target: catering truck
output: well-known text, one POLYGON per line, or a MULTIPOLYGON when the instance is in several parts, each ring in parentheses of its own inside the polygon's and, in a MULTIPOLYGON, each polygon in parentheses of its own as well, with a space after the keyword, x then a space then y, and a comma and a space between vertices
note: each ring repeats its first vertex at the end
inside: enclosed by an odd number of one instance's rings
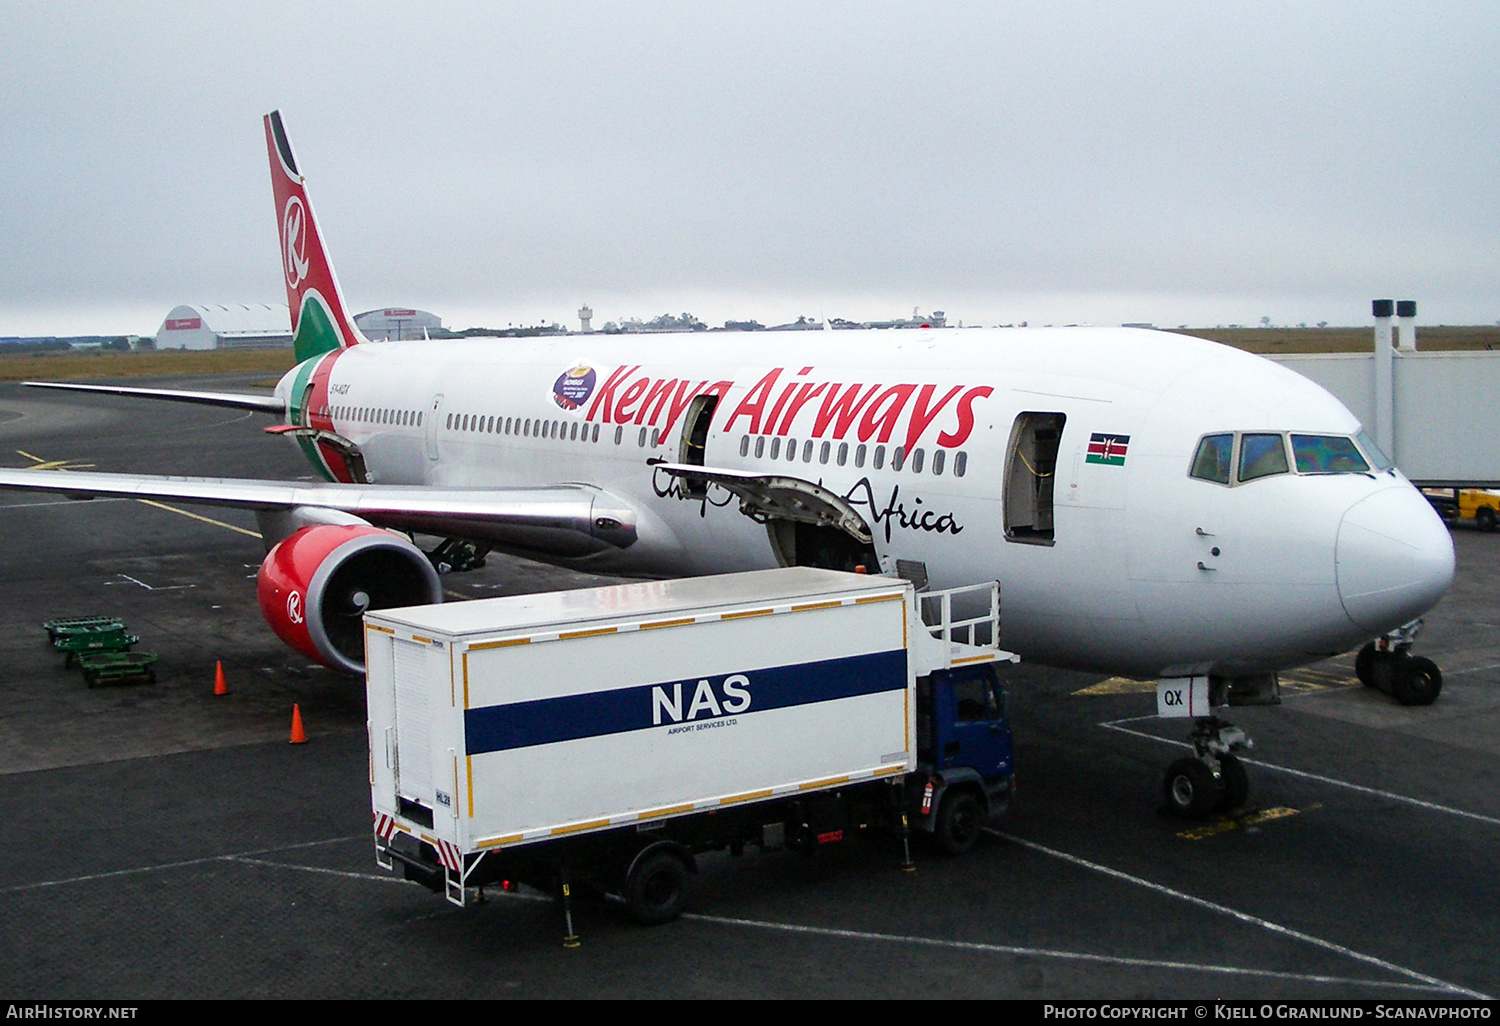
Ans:
POLYGON ((643 923, 666 922, 681 913, 698 854, 751 847, 812 852, 870 827, 890 828, 910 866, 908 831, 930 834, 941 850, 958 855, 973 845, 986 818, 1003 808, 1013 790, 1013 756, 1005 694, 996 664, 1018 658, 1000 650, 998 584, 919 594, 903 579, 798 567, 378 611, 365 614, 370 770, 377 861, 463 905, 491 886, 520 882, 559 894, 572 936, 570 895, 578 887, 621 898, 629 914, 643 923))

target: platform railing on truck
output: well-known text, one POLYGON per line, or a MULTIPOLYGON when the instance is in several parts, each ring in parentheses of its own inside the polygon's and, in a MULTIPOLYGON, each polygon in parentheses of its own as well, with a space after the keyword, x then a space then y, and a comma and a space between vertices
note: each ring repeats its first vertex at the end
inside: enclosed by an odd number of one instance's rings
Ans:
POLYGON ((942 668, 951 668, 955 658, 964 659, 964 647, 999 651, 1000 629, 999 582, 991 581, 978 584, 917 594, 921 618, 933 637, 944 644, 945 657, 942 668), (954 614, 955 599, 960 607, 982 607, 986 612, 956 619, 954 614))

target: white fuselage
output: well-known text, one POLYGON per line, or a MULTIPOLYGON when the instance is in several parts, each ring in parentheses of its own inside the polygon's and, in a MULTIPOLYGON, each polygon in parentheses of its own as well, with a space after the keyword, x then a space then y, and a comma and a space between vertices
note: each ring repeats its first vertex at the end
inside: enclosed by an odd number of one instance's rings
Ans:
POLYGON ((922 563, 934 588, 1000 580, 1004 644, 1030 660, 1148 676, 1264 672, 1328 657, 1417 616, 1441 597, 1452 577, 1453 555, 1447 531, 1419 493, 1397 472, 1282 474, 1226 485, 1189 476, 1200 438, 1218 432, 1287 432, 1355 436, 1361 427, 1346 407, 1310 381, 1267 361, 1211 342, 1161 332, 1087 328, 612 335, 368 343, 318 358, 322 371, 293 370, 279 387, 298 422, 328 427, 360 447, 371 482, 503 489, 580 482, 600 487, 635 508, 639 537, 633 545, 571 562, 607 573, 690 576, 773 567, 779 562, 767 531, 714 488, 707 501, 685 500, 671 478, 647 465, 654 460, 806 479, 846 498, 872 530, 880 571, 894 573, 898 559, 922 563), (719 396, 700 456, 683 447, 695 395, 719 396), (1040 449, 1012 452, 1024 424, 1062 427, 1056 440, 1039 442, 1052 466, 1030 466, 1040 449), (1051 514, 1035 508, 1037 488, 1048 492, 1051 514))

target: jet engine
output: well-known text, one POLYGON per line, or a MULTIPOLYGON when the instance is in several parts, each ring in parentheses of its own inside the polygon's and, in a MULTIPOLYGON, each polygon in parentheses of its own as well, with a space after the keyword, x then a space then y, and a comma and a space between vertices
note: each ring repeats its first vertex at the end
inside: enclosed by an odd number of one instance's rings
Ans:
POLYGON ((442 602, 440 577, 423 552, 405 538, 367 524, 351 525, 318 524, 300 528, 275 545, 264 560, 257 577, 258 600, 264 617, 284 643, 329 667, 350 674, 364 674, 363 613, 368 610, 442 602))

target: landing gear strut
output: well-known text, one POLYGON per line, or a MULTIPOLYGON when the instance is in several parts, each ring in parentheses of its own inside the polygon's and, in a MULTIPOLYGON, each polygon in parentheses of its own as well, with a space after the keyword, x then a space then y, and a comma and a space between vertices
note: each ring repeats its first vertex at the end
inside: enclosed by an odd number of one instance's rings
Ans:
POLYGON ((1234 752, 1250 750, 1254 745, 1242 729, 1212 716, 1197 718, 1191 739, 1196 755, 1176 760, 1167 770, 1162 785, 1164 802, 1172 813, 1183 818, 1200 818, 1216 810, 1230 811, 1243 806, 1248 797, 1248 779, 1244 766, 1234 752))
POLYGON ((1364 686, 1377 688, 1404 706, 1430 705, 1438 696, 1442 687, 1442 674, 1433 660, 1409 654, 1422 622, 1418 619, 1379 637, 1362 648, 1357 655, 1355 663, 1356 674, 1364 686))

